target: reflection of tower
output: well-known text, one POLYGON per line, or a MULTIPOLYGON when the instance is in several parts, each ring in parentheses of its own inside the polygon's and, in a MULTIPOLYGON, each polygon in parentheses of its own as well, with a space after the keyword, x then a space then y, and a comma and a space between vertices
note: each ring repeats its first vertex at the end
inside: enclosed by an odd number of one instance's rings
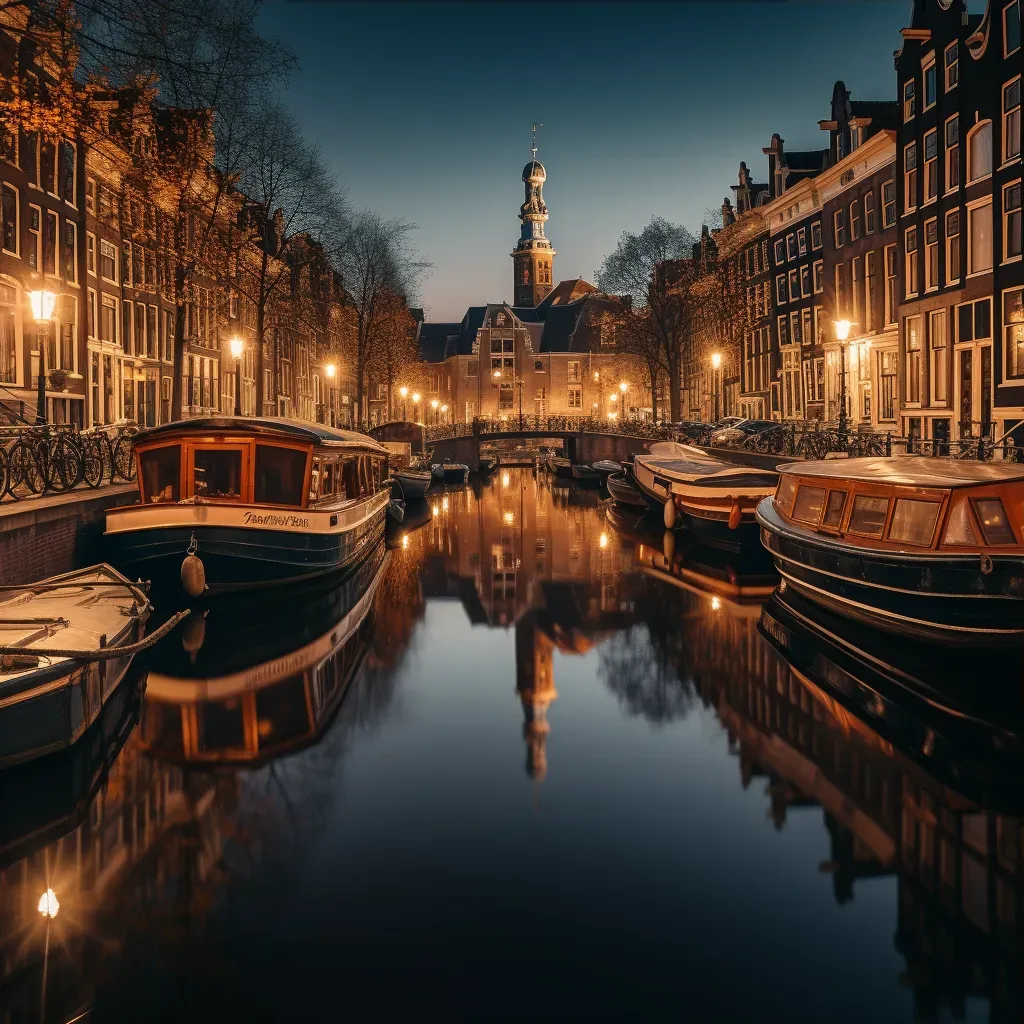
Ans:
POLYGON ((536 613, 529 613, 516 624, 516 687, 523 708, 524 718, 523 735, 527 745, 526 772, 532 779, 543 780, 547 774, 546 742, 550 727, 547 718, 548 707, 558 697, 554 685, 553 662, 554 643, 538 626, 536 613))
POLYGON ((521 207, 519 217, 522 222, 521 237, 512 255, 514 266, 514 305, 518 307, 536 307, 552 289, 553 257, 557 254, 543 232, 548 213, 543 197, 543 185, 546 180, 546 169, 537 159, 536 132, 538 124, 533 127, 532 159, 524 168, 522 177, 525 187, 525 200, 521 207))

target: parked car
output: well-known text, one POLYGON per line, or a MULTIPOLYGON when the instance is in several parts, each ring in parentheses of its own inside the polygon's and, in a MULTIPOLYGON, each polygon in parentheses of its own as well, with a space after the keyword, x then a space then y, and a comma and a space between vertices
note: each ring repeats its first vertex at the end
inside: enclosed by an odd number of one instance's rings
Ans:
POLYGON ((775 428, 780 424, 773 421, 753 419, 737 419, 731 424, 713 431, 711 437, 711 445, 716 446, 732 447, 740 445, 752 435, 759 434, 767 430, 775 428))
POLYGON ((672 422, 671 427, 682 435, 686 440, 693 441, 700 441, 707 438, 712 430, 714 429, 713 425, 697 421, 685 421, 672 422))

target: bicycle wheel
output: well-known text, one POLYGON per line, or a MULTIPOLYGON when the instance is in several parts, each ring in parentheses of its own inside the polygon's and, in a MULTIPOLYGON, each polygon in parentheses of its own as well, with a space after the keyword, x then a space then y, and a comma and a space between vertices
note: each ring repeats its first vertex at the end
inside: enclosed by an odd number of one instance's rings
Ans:
POLYGON ((12 476, 10 487, 11 493, 17 497, 16 489, 23 487, 31 494, 40 494, 45 486, 45 482, 39 470, 33 446, 23 439, 19 439, 12 447, 9 454, 9 461, 12 476))
POLYGON ((83 479, 89 488, 98 488, 103 481, 104 473, 104 465, 103 448, 96 437, 87 437, 82 439, 81 447, 82 457, 83 479))
POLYGON ((44 478, 48 489, 58 493, 66 491, 74 487, 78 480, 77 463, 64 436, 55 436, 40 444, 36 450, 45 456, 43 466, 44 478))
POLYGON ((10 471, 7 453, 4 448, 0 448, 0 501, 4 498, 7 493, 10 486, 10 471))
POLYGON ((132 440, 128 435, 122 435, 117 438, 113 446, 113 456, 114 464, 117 474, 124 480, 130 482, 136 478, 136 467, 132 440))

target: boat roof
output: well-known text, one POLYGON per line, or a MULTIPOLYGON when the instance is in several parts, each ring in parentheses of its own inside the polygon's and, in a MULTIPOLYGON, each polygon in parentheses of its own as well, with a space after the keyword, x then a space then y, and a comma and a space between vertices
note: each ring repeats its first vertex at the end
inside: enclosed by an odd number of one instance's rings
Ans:
POLYGON ((762 478, 773 483, 777 476, 776 470, 768 470, 724 461, 691 446, 667 443, 652 446, 651 453, 636 456, 634 461, 669 477, 674 476, 691 481, 703 478, 716 477, 728 478, 741 477, 762 478))
POLYGON ((319 445, 360 445, 385 451, 377 440, 359 432, 340 429, 317 423, 276 417, 251 417, 217 416, 174 421, 141 431, 138 441, 185 433, 227 432, 249 434, 256 436, 285 436, 319 445))
POLYGON ((1011 482, 1024 480, 1024 464, 970 461, 922 456, 904 456, 900 457, 869 457, 816 461, 804 463, 791 463, 779 467, 780 472, 805 476, 907 486, 953 488, 1011 482))

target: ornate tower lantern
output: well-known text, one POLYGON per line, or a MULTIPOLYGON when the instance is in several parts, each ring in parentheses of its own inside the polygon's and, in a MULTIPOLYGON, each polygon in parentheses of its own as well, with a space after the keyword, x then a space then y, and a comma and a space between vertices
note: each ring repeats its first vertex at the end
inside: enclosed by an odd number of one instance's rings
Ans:
POLYGON ((512 255, 514 267, 514 306, 533 307, 539 304, 552 288, 553 276, 553 257, 557 254, 544 234, 544 225, 549 216, 543 198, 543 185, 546 180, 546 169, 536 158, 537 152, 536 135, 539 125, 535 123, 533 129, 532 159, 524 168, 522 177, 525 187, 525 200, 521 207, 519 217, 522 223, 520 239, 512 255))

